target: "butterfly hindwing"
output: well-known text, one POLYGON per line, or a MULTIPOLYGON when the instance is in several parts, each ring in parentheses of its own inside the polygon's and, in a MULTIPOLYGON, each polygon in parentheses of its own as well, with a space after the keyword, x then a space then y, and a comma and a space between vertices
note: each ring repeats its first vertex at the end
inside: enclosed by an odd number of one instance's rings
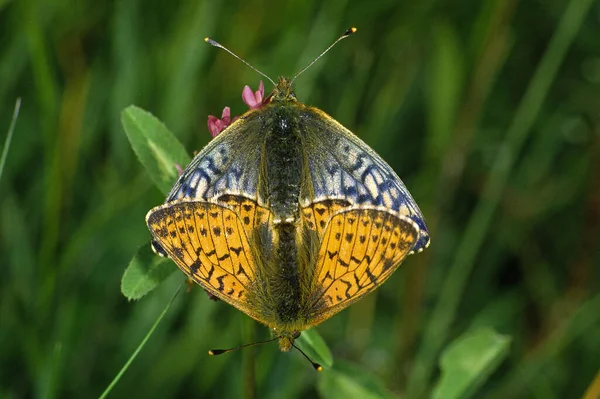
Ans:
POLYGON ((252 237, 257 226, 267 225, 272 217, 272 213, 267 209, 258 205, 255 201, 241 196, 229 195, 224 195, 219 198, 218 202, 225 205, 237 215, 242 223, 247 237, 252 237))
POLYGON ((363 207, 361 208, 349 208, 339 211, 331 217, 323 234, 311 286, 313 303, 309 317, 311 324, 316 324, 339 312, 379 286, 394 272, 402 261, 413 249, 419 237, 419 227, 411 218, 383 208, 363 207))
MULTIPOLYGON (((165 204, 151 210, 147 216, 147 223, 155 240, 184 273, 212 294, 234 306, 252 317, 259 319, 258 315, 251 305, 251 297, 256 274, 256 266, 246 232, 250 227, 246 227, 236 212, 224 205, 210 202, 182 200, 165 204)), ((245 199, 238 199, 238 204, 244 204, 245 199)))
POLYGON ((324 234, 327 223, 335 213, 344 208, 349 206, 348 202, 341 200, 325 200, 310 205, 302 210, 305 221, 305 223, 310 230, 315 230, 320 238, 324 234))

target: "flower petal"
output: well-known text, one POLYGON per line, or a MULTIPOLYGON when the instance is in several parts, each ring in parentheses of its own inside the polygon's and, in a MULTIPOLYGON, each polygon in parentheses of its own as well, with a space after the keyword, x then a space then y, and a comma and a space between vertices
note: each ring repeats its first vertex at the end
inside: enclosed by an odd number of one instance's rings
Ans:
POLYGON ((262 79, 259 84, 258 90, 256 92, 252 92, 251 88, 246 85, 243 90, 242 95, 243 102, 251 109, 259 108, 263 104, 264 96, 264 84, 262 79))
POLYGON ((256 107, 259 103, 256 102, 256 99, 254 94, 251 89, 248 85, 246 85, 243 90, 242 95, 242 99, 245 104, 250 108, 252 109, 256 107))
POLYGON ((221 120, 223 123, 223 128, 228 127, 231 122, 231 112, 229 107, 225 107, 222 112, 222 115, 221 120))
POLYGON ((212 115, 209 115, 207 125, 208 123, 208 129, 214 139, 223 129, 221 120, 212 115))
POLYGON ((258 90, 259 91, 255 92, 255 97, 257 101, 259 104, 262 103, 264 96, 264 84, 262 80, 261 80, 259 84, 258 90))

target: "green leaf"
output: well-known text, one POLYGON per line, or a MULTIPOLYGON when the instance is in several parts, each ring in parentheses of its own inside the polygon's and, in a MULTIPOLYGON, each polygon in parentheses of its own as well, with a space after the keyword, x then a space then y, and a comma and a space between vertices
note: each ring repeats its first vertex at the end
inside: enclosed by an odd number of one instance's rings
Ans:
POLYGON ((450 344, 444 351, 441 357, 440 364, 442 375, 433 392, 433 399, 441 398, 449 399, 470 397, 485 381, 488 377, 498 366, 508 353, 511 337, 498 334, 488 326, 467 332, 450 344))
POLYGON ((343 362, 338 361, 334 368, 326 370, 320 373, 317 388, 322 398, 341 398, 345 399, 352 398, 358 398, 377 399, 382 398, 386 399, 395 398, 395 395, 386 389, 380 379, 360 367, 343 362))
POLYGON ((150 243, 140 247, 125 271, 121 283, 121 290, 124 296, 131 300, 135 300, 139 299, 151 291, 172 274, 176 269, 170 259, 158 256, 150 249, 150 243))
POLYGON ((178 176, 176 163, 183 167, 190 162, 190 158, 182 144, 177 139, 155 116, 135 106, 129 106, 122 112, 121 121, 131 145, 138 158, 158 188, 167 196, 178 176))
POLYGON ((308 329, 310 330, 303 331, 300 336, 296 341, 296 345, 314 362, 318 363, 325 368, 331 368, 333 364, 333 358, 330 350, 325 341, 315 329, 308 329))

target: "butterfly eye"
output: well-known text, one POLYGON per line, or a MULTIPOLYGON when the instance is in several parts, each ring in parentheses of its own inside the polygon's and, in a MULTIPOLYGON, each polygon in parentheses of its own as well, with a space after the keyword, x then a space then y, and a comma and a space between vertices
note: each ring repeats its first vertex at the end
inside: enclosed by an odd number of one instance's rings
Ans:
POLYGON ((297 339, 301 334, 301 332, 299 331, 294 331, 292 334, 293 339, 297 339))

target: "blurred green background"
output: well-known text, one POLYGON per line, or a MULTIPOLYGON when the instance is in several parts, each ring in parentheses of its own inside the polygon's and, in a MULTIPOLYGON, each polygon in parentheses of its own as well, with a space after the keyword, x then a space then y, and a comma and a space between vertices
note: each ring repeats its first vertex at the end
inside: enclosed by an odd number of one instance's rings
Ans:
MULTIPOLYGON (((411 257, 381 289, 317 328, 333 352, 336 364, 350 363, 378 379, 389 395, 410 398, 428 397, 440 375, 438 361, 445 346, 476 326, 488 326, 512 339, 508 356, 479 389, 474 397, 511 398, 581 398, 600 368, 600 3, 589 0, 560 1, 474 0, 277 2, 273 1, 122 1, 0 0, 0 136, 4 142, 17 96, 23 101, 0 187, 0 398, 91 398, 100 395, 136 347, 185 277, 179 271, 143 300, 129 303, 120 293, 120 279, 134 252, 151 237, 143 221, 147 210, 165 200, 134 155, 120 122, 120 112, 133 103, 155 114, 184 143, 190 154, 210 141, 206 120, 228 104, 236 116, 245 111, 240 92, 246 83, 256 89, 260 76, 227 54, 204 43, 203 37, 212 36, 271 77, 295 74, 351 25, 359 31, 336 47, 296 81, 298 99, 323 109, 371 145, 400 175, 422 209, 431 229, 432 245, 422 254, 411 257)), ((275 344, 213 358, 206 355, 208 348, 233 346, 269 337, 268 331, 228 305, 209 301, 201 289, 178 296, 167 316, 110 396, 120 398, 259 397, 263 398, 332 396, 330 371, 316 373, 298 352, 280 353, 275 344)))

